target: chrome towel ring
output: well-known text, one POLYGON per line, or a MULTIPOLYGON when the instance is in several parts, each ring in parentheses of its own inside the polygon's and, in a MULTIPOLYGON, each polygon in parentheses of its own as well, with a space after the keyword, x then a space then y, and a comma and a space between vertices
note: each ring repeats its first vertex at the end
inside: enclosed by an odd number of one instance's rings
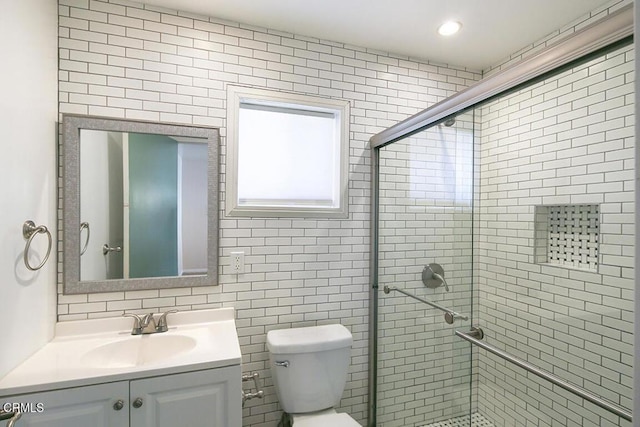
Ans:
POLYGON ((82 222, 80 225, 80 233, 82 233, 82 229, 86 229, 87 231, 85 243, 80 252, 80 256, 82 256, 86 251, 89 243, 90 237, 90 227, 88 222, 82 222))
POLYGON ((52 247, 52 238, 51 234, 46 226, 42 225, 37 227, 34 222, 28 219, 23 225, 23 237, 27 240, 24 252, 24 262, 26 266, 29 270, 34 271, 41 269, 47 261, 50 255, 52 247), (42 262, 36 267, 31 266, 28 259, 29 257, 29 251, 32 241, 36 235, 42 233, 47 235, 48 239, 48 247, 47 252, 42 262))
POLYGON ((7 424, 7 427, 14 427, 16 422, 20 419, 22 415, 19 411, 11 412, 5 412, 4 410, 0 409, 0 421, 9 420, 7 424))

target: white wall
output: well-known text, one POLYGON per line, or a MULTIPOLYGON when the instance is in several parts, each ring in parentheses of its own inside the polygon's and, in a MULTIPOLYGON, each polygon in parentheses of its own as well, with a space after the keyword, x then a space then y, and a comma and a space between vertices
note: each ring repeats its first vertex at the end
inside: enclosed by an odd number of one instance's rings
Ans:
MULTIPOLYGON (((0 170, 1 177, 0 198, 2 205, 0 210, 0 318, 3 345, 0 354, 0 378, 49 340, 52 335, 55 321, 56 263, 57 201, 56 197, 57 175, 56 167, 57 73, 57 6, 55 1, 27 0, 17 2, 4 0, 0 3, 0 51, 2 55, 0 74, 2 93, 0 100, 0 133, 3 137, 0 170), (22 260, 25 243, 21 231, 23 222, 28 219, 45 226, 53 233, 54 245, 50 259, 39 272, 28 271, 22 260)), ((46 252, 46 236, 40 235, 33 242, 34 257, 30 260, 35 264, 46 252)))

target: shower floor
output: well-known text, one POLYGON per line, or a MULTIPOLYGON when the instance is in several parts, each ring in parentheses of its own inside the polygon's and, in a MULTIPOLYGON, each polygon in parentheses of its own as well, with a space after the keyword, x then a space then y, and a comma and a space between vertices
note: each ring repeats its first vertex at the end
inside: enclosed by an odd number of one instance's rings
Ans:
POLYGON ((478 413, 471 414, 471 419, 468 415, 434 423, 428 424, 423 427, 494 427, 493 423, 482 415, 478 413))

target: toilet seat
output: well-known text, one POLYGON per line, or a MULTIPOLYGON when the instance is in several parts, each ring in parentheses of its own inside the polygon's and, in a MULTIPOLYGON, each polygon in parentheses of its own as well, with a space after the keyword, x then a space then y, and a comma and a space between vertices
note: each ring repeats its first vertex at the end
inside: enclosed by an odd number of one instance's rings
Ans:
POLYGON ((300 415, 292 415, 293 421, 293 427, 325 427, 329 426, 334 427, 363 427, 346 413, 337 413, 332 410, 317 413, 300 415))

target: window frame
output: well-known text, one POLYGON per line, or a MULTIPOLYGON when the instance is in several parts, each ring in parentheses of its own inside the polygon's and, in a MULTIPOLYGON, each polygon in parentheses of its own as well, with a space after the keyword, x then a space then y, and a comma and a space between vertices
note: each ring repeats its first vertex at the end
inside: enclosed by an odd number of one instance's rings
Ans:
POLYGON ((227 90, 227 121, 225 183, 225 212, 228 217, 299 217, 322 218, 348 218, 348 210, 349 137, 350 105, 348 101, 257 88, 228 85, 227 90), (238 188, 239 116, 241 104, 264 105, 270 107, 325 113, 329 111, 334 112, 338 115, 339 125, 339 148, 332 155, 339 156, 338 179, 339 190, 336 198, 337 206, 326 207, 289 204, 277 204, 277 200, 272 204, 240 204, 238 200, 238 188))

